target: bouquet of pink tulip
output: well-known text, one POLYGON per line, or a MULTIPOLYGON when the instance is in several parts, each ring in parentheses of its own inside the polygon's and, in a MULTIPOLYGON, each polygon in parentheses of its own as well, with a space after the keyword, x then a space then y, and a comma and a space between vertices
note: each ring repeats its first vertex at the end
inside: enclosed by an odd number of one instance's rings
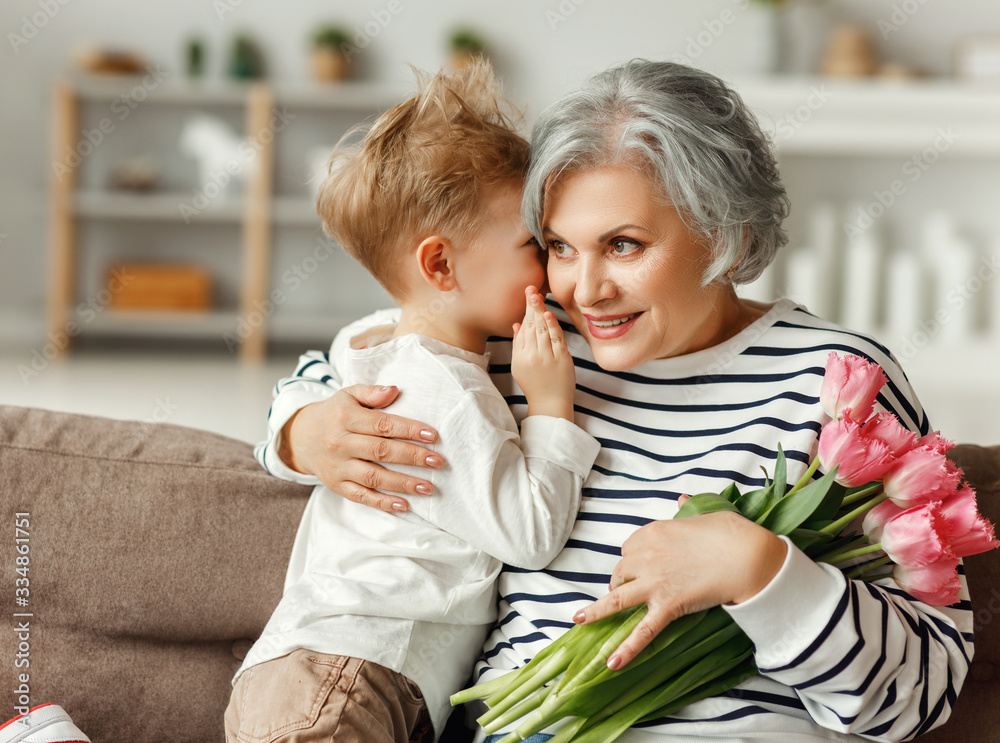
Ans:
MULTIPOLYGON (((961 586, 957 573, 958 559, 999 547, 992 525, 978 514, 974 491, 962 482, 962 471, 944 456, 953 445, 935 432, 919 438, 888 413, 873 413, 875 401, 886 379, 880 367, 857 356, 840 357, 832 352, 828 358, 819 401, 831 419, 820 431, 817 454, 798 483, 788 487, 785 457, 779 444, 773 479, 759 489, 741 494, 734 483, 720 493, 701 493, 686 500, 674 518, 724 510, 735 511, 780 535, 784 535, 813 560, 839 565, 848 577, 870 581, 891 576, 902 589, 928 605, 945 606, 956 603, 961 586), (862 519, 862 534, 842 531, 862 519), (813 480, 820 465, 827 474, 813 480)), ((609 670, 606 660, 645 615, 644 604, 594 623, 574 626, 520 669, 452 696, 452 705, 483 698, 489 709, 478 721, 487 734, 522 721, 501 743, 516 743, 566 717, 573 717, 550 743, 609 743, 632 725, 666 716, 697 700, 726 692, 756 673, 750 640, 720 606, 672 622, 625 668, 609 670)))

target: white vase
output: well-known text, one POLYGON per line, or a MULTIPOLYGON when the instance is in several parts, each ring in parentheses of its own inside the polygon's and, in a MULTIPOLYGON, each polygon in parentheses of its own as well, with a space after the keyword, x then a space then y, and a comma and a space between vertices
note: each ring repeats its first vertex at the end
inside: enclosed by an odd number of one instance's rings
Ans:
POLYGON ((782 73, 805 75, 818 73, 821 59, 827 44, 832 22, 832 13, 827 0, 796 0, 785 4, 778 11, 779 57, 778 68, 782 73))
POLYGON ((780 43, 779 30, 779 17, 777 9, 769 3, 749 2, 744 11, 743 27, 748 43, 744 54, 740 59, 740 73, 748 75, 770 75, 778 72, 780 43))

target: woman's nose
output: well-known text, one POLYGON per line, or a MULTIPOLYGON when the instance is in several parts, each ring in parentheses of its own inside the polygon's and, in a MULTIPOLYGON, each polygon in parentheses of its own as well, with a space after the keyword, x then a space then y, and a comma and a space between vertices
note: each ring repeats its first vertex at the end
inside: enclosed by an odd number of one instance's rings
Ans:
POLYGON ((600 260, 589 260, 582 257, 578 262, 578 271, 574 294, 575 303, 580 307, 594 307, 603 300, 613 298, 616 293, 616 286, 600 260))

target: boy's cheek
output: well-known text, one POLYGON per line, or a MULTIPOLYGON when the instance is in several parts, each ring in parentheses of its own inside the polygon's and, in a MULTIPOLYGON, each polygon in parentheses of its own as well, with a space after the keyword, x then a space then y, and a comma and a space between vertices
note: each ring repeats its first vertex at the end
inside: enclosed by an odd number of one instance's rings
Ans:
POLYGON ((548 283, 548 279, 547 272, 542 275, 544 276, 542 284, 539 288, 539 292, 543 297, 547 296, 550 292, 550 288, 548 283))

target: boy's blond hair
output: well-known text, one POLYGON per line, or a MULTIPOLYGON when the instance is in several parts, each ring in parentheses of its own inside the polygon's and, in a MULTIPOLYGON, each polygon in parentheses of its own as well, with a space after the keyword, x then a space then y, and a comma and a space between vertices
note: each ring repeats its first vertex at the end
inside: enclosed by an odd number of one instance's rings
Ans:
POLYGON ((325 229, 350 255, 362 263, 393 297, 399 299, 404 291, 398 267, 402 258, 425 237, 438 234, 459 245, 469 242, 476 234, 476 223, 484 206, 484 189, 501 184, 522 186, 528 163, 528 142, 514 131, 514 122, 521 120, 517 111, 501 94, 501 84, 490 63, 479 58, 461 71, 448 74, 441 72, 431 77, 416 70, 418 94, 380 116, 357 145, 344 144, 358 129, 348 133, 334 149, 316 204, 325 229))

